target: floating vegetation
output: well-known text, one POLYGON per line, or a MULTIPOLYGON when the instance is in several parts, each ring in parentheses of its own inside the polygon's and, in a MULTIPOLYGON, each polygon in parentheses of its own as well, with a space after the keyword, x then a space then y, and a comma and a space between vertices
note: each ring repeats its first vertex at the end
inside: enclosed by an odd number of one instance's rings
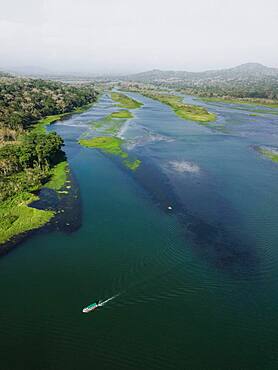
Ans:
POLYGON ((116 118, 127 119, 133 118, 133 114, 130 111, 126 110, 122 110, 120 111, 111 113, 108 117, 112 118, 116 118))
POLYGON ((274 162, 278 163, 278 148, 264 147, 256 146, 255 149, 256 150, 261 154, 267 158, 273 161, 274 162))
POLYGON ((125 166, 132 170, 136 170, 139 166, 141 162, 141 161, 137 159, 133 161, 131 161, 128 157, 128 153, 127 153, 122 149, 122 145, 125 141, 121 139, 116 137, 107 136, 103 136, 101 137, 96 137, 89 139, 81 139, 79 140, 79 144, 89 148, 95 148, 100 150, 105 153, 111 154, 123 158, 121 159, 125 159, 123 162, 125 166))
POLYGON ((181 118, 187 120, 195 121, 203 123, 216 121, 216 115, 207 111, 204 107, 184 103, 182 97, 176 95, 164 93, 152 90, 144 89, 138 89, 138 93, 150 98, 158 101, 171 107, 175 113, 181 118))
POLYGON ((116 92, 112 92, 111 94, 111 98, 115 101, 121 104, 118 105, 123 108, 132 109, 140 108, 140 107, 144 104, 133 99, 124 94, 116 92))

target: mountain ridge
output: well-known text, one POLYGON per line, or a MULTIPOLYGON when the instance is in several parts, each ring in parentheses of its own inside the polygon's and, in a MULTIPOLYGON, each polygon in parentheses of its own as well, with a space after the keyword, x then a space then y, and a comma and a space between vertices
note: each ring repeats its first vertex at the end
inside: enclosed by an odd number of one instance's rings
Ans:
POLYGON ((262 64, 258 63, 246 63, 233 67, 224 69, 212 70, 208 70, 200 72, 177 71, 171 70, 165 70, 155 69, 148 71, 131 74, 124 76, 124 79, 139 81, 143 81, 176 80, 188 80, 205 79, 216 78, 225 79, 229 78, 234 79, 241 78, 256 78, 258 79, 268 77, 278 77, 278 68, 268 67, 262 64))

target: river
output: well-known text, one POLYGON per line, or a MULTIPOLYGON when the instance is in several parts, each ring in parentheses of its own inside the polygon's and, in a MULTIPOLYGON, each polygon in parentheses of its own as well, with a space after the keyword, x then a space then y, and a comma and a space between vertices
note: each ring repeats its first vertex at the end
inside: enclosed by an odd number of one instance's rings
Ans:
POLYGON ((269 370, 278 368, 278 311, 278 166, 255 151, 253 146, 262 145, 278 146, 278 116, 259 111, 254 117, 255 107, 218 103, 201 103, 190 97, 185 97, 185 101, 201 104, 219 115, 217 122, 210 127, 193 122, 186 122, 175 115, 168 106, 135 93, 127 93, 145 104, 134 112, 135 117, 128 122, 121 134, 126 141, 126 151, 143 162, 137 171, 133 172, 123 166, 117 158, 78 145, 77 140, 80 136, 92 133, 90 122, 100 119, 115 110, 115 104, 106 93, 88 111, 52 125, 50 129, 58 132, 65 139, 65 149, 72 172, 78 184, 81 198, 82 223, 77 231, 70 233, 56 231, 36 233, 0 260, 1 308, 0 319, 1 369, 5 370, 118 369, 158 369, 269 370), (82 314, 83 307, 99 299, 104 300, 119 295, 91 314, 82 314))

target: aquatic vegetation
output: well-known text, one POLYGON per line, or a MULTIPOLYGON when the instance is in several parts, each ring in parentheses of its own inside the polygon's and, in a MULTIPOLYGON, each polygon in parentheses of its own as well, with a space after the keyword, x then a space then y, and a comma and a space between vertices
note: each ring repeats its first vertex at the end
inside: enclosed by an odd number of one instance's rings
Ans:
POLYGON ((127 167, 133 171, 138 170, 136 169, 140 166, 141 162, 141 161, 137 159, 133 161, 127 160, 125 160, 124 163, 127 167))
POLYGON ((59 190, 63 187, 66 182, 67 176, 69 172, 69 170, 67 161, 63 161, 54 166, 51 170, 51 179, 43 186, 54 190, 59 190))
POLYGON ((141 162, 139 159, 131 160, 128 158, 128 154, 121 147, 125 140, 116 137, 106 136, 96 137, 89 139, 80 139, 78 143, 86 147, 99 149, 105 153, 106 153, 118 156, 124 159, 123 164, 131 170, 134 171, 140 166, 141 162))
POLYGON ((127 110, 124 110, 120 111, 114 112, 97 121, 92 122, 92 127, 97 130, 100 129, 100 131, 111 134, 116 135, 120 131, 121 127, 126 120, 132 118, 133 114, 127 110))
POLYGON ((47 126, 63 118, 67 113, 63 114, 60 114, 48 116, 38 121, 34 126, 32 130, 34 132, 40 134, 44 134, 46 131, 46 126, 47 126))
POLYGON ((129 109, 133 109, 140 108, 143 104, 131 98, 124 94, 115 92, 112 92, 111 94, 111 98, 115 101, 121 104, 118 106, 129 109))
POLYGON ((93 104, 94 103, 90 103, 83 106, 79 107, 74 110, 70 112, 59 114, 47 116, 43 118, 36 123, 34 125, 32 131, 33 132, 37 133, 42 134, 46 132, 46 126, 47 126, 56 122, 66 117, 69 117, 74 114, 81 113, 82 113, 88 110, 93 104))
POLYGON ((176 114, 183 119, 188 120, 207 123, 207 122, 211 122, 216 120, 216 115, 207 111, 205 108, 199 106, 187 104, 182 102, 182 97, 174 95, 168 94, 163 94, 159 92, 148 90, 143 90, 138 92, 150 98, 158 101, 171 107, 176 114))
POLYGON ((109 126, 104 129, 105 133, 113 135, 117 135, 120 131, 123 123, 125 122, 123 121, 121 122, 114 122, 109 125, 109 126))
POLYGON ((122 150, 121 146, 123 142, 123 140, 119 138, 115 137, 107 136, 104 136, 100 137, 96 137, 89 139, 83 139, 79 140, 79 144, 80 144, 86 147, 99 149, 104 152, 107 153, 122 157, 123 158, 127 158, 128 154, 122 150))
POLYGON ((263 147, 256 147, 255 149, 260 153, 274 162, 278 163, 278 149, 275 149, 263 147))
POLYGON ((120 111, 111 113, 107 118, 115 118, 128 119, 133 118, 133 114, 130 111, 126 110, 122 110, 120 111))
POLYGON ((6 201, 1 204, 0 213, 0 245, 6 242, 16 235, 41 227, 45 224, 54 216, 54 212, 49 210, 39 210, 28 206, 30 203, 38 199, 38 197, 30 193, 24 192, 6 201))
POLYGON ((206 102, 220 102, 232 104, 244 104, 256 106, 262 106, 272 108, 278 108, 278 102, 272 101, 273 100, 269 101, 267 99, 255 98, 230 98, 221 97, 223 98, 217 97, 200 97, 200 99, 206 102))
MULTIPOLYGON (((133 160, 128 159, 128 154, 122 150, 122 145, 125 141, 116 136, 119 132, 124 122, 128 119, 132 118, 133 114, 127 110, 121 110, 110 114, 98 121, 93 123, 92 125, 94 129, 99 129, 103 132, 112 136, 100 136, 88 139, 83 138, 79 140, 79 144, 87 147, 99 149, 104 152, 110 154, 118 156, 124 159, 123 164, 131 170, 135 171, 139 166, 141 161, 137 159, 133 160)), ((132 100, 128 105, 134 104, 132 100)))

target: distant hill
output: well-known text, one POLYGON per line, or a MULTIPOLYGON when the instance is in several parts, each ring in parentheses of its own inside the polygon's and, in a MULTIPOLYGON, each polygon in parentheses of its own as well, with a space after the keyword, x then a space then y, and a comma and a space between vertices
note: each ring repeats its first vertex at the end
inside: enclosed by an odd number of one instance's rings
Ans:
POLYGON ((0 78, 3 77, 11 77, 11 75, 5 72, 1 71, 0 72, 0 78))
POLYGON ((110 81, 120 81, 125 84, 129 85, 140 84, 149 84, 161 87, 169 87, 182 92, 192 95, 207 97, 257 98, 275 100, 275 105, 278 98, 278 68, 272 68, 256 63, 247 63, 232 68, 217 70, 212 70, 201 72, 173 71, 164 71, 156 69, 151 71, 144 72, 130 75, 116 79, 110 79, 110 81))
POLYGON ((210 70, 202 72, 173 71, 165 71, 157 69, 145 72, 134 74, 128 75, 120 78, 120 79, 141 82, 148 82, 152 83, 157 82, 162 82, 195 81, 200 80, 204 81, 213 80, 217 80, 222 81, 231 79, 234 80, 240 80, 251 79, 258 80, 268 78, 273 78, 278 79, 278 68, 271 68, 258 63, 247 63, 232 68, 217 70, 210 70))
POLYGON ((41 76, 46 75, 50 73, 49 70, 46 69, 38 66, 22 66, 20 67, 15 67, 5 68, 5 72, 6 71, 13 74, 23 76, 41 76))

